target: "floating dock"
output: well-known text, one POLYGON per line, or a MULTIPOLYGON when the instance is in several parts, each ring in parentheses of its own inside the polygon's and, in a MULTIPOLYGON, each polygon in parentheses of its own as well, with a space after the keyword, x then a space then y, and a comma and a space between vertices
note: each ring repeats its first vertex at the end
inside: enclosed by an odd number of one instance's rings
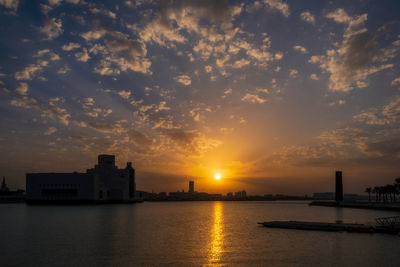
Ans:
POLYGON ((344 231, 348 232, 371 233, 384 233, 397 234, 400 232, 400 228, 396 227, 375 226, 371 226, 363 224, 334 223, 318 222, 291 221, 272 221, 270 222, 259 222, 258 224, 264 225, 264 227, 289 229, 304 230, 324 231, 337 232, 344 231))

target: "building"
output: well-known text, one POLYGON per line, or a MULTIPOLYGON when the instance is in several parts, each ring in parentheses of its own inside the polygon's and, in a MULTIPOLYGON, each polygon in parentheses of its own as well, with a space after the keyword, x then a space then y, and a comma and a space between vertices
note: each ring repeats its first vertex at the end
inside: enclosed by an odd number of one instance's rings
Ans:
POLYGON ((131 162, 127 162, 127 166, 123 169, 119 169, 115 164, 115 155, 98 155, 98 163, 92 168, 86 170, 86 173, 80 173, 76 172, 70 173, 30 173, 26 174, 26 200, 28 203, 45 202, 61 202, 94 203, 121 202, 133 202, 135 199, 135 193, 136 189, 135 182, 135 171, 132 166, 131 162))
POLYGON ((15 191, 10 190, 7 185, 5 177, 3 175, 2 185, 1 183, 0 192, 0 203, 6 203, 21 202, 25 201, 25 197, 24 190, 19 189, 15 191))
POLYGON ((245 190, 241 191, 239 191, 234 193, 234 197, 237 198, 242 199, 246 198, 247 195, 245 190))
POLYGON ((2 193, 9 192, 9 188, 7 186, 4 175, 3 178, 2 183, 0 189, 0 193, 2 193))
POLYGON ((189 191, 188 192, 193 194, 194 192, 194 181, 189 181, 189 191))
POLYGON ((336 171, 336 186, 335 197, 335 201, 338 202, 343 201, 343 187, 342 176, 342 172, 340 171, 336 171))

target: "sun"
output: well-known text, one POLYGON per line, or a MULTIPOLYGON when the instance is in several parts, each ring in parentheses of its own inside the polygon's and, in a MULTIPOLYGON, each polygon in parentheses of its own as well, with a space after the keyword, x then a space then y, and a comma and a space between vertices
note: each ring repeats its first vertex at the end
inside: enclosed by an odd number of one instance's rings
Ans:
POLYGON ((221 178, 221 174, 217 173, 217 175, 216 173, 214 177, 216 180, 220 180, 221 178))

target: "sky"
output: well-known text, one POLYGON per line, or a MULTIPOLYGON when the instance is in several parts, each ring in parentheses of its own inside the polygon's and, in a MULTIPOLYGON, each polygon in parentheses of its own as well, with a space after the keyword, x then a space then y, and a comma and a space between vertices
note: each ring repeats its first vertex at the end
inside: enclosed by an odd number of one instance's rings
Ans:
POLYGON ((250 194, 291 194, 298 195, 334 191, 334 170, 343 170, 344 193, 362 193, 366 187, 392 183, 400 174, 400 16, 400 2, 387 0, 323 1, 260 0, 256 1, 200 0, 170 1, 143 0, 117 1, 53 0, 36 1, 20 0, 0 0, 0 176, 5 176, 10 188, 24 188, 26 172, 83 172, 94 165, 100 153, 115 154, 118 167, 125 167, 127 161, 132 161, 136 172, 137 189, 156 192, 186 190, 188 181, 195 180, 195 190, 217 193, 245 190, 250 194), (222 174, 220 181, 213 178, 216 173, 222 174))

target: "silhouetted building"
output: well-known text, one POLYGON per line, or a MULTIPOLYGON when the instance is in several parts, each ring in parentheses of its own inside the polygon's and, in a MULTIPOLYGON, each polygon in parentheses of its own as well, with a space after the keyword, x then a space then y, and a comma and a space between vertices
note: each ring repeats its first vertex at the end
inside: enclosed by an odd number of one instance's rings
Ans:
POLYGON ((98 155, 98 163, 91 169, 87 169, 86 173, 30 173, 26 174, 26 178, 27 202, 100 202, 121 202, 134 200, 136 188, 135 183, 135 171, 132 167, 131 162, 128 162, 126 168, 120 170, 115 164, 115 155, 98 155))
POLYGON ((242 190, 244 191, 241 191, 235 192, 234 197, 237 198, 246 198, 246 191, 242 190))
POLYGON ((336 171, 336 183, 335 200, 338 202, 343 201, 343 187, 342 176, 342 172, 340 171, 336 171))
POLYGON ((9 189, 6 184, 5 177, 3 176, 2 184, 0 190, 0 192, 8 192, 9 190, 9 189))
POLYGON ((194 193, 194 181, 189 181, 189 193, 194 193))
POLYGON ((15 191, 10 190, 7 185, 5 177, 3 175, 2 185, 1 183, 0 192, 0 202, 2 203, 7 202, 5 203, 22 202, 26 199, 25 198, 24 190, 19 189, 15 191))

